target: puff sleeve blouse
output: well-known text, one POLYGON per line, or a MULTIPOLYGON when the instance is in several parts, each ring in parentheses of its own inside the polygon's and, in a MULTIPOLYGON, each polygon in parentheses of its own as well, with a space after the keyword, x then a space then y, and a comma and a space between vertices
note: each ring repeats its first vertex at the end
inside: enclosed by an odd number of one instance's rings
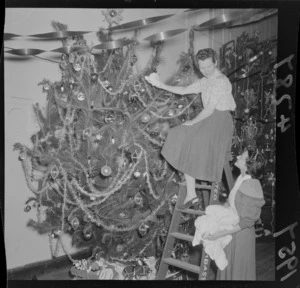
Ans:
POLYGON ((251 179, 244 182, 237 193, 235 199, 235 203, 238 214, 240 218, 239 226, 243 229, 252 227, 259 218, 261 213, 261 208, 265 203, 261 186, 259 181, 255 179, 251 179))

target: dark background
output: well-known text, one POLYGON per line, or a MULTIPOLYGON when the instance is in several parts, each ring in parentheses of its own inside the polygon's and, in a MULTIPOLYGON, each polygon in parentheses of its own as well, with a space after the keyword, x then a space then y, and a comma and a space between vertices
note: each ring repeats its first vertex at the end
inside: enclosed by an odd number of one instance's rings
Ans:
MULTIPOLYGON (((300 91, 300 76, 300 69, 297 64, 297 55, 300 51, 297 46, 299 37, 300 1, 294 1, 223 1, 219 0, 209 1, 163 1, 159 0, 145 1, 130 0, 116 1, 67 0, 53 1, 29 1, 11 0, 5 2, 5 7, 14 8, 12 7, 60 8, 147 8, 243 8, 258 8, 267 7, 279 9, 278 18, 278 63, 292 54, 296 55, 292 61, 294 69, 290 70, 286 63, 277 70, 277 79, 284 79, 291 73, 293 77, 293 85, 288 88, 282 86, 277 89, 277 99, 288 93, 292 99, 292 110, 288 109, 287 101, 283 101, 277 108, 277 123, 281 121, 279 116, 283 115, 290 120, 291 127, 284 133, 277 127, 276 148, 277 152, 276 159, 276 214, 275 233, 300 220, 300 198, 297 169, 296 146, 296 130, 299 134, 299 129, 296 125, 297 114, 296 116, 297 107, 296 98, 300 91)), ((42 285, 49 287, 75 287, 83 284, 98 287, 110 287, 116 285, 130 285, 130 287, 147 287, 173 284, 172 287, 195 287, 200 286, 200 282, 184 281, 163 282, 159 281, 129 281, 124 282, 112 281, 92 281, 81 283, 77 281, 46 281, 42 282, 36 281, 19 281, 11 280, 7 282, 8 287, 38 287, 42 285)), ((282 283, 280 279, 289 273, 287 265, 276 271, 276 282, 270 282, 201 282, 201 287, 288 287, 300 288, 300 263, 295 267, 298 271, 282 283)), ((288 253, 284 259, 280 259, 278 255, 279 250, 283 247, 291 248, 292 240, 289 231, 280 236, 276 237, 276 267, 287 259, 291 258, 288 253)), ((1 163, 1 183, 3 188, 0 194, 2 226, 4 222, 4 146, 0 153, 1 163)), ((1 91, 4 95, 4 65, 3 53, 1 53, 1 91)), ((300 223, 293 229, 296 237, 294 241, 296 245, 300 235, 300 223)), ((297 247, 293 255, 300 259, 300 247, 297 247)), ((4 8, 2 16, 4 28, 5 14, 4 8)), ((2 139, 4 144, 4 128, 1 134, 2 139)), ((5 253, 1 258, 5 266, 5 253)), ((3 125, 4 123, 4 112, 3 114, 3 125)))

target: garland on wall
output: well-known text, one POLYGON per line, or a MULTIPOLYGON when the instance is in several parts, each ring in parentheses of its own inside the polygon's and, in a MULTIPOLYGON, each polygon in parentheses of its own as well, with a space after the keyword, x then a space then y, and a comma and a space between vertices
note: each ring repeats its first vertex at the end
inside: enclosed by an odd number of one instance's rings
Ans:
POLYGON ((233 93, 237 106, 234 116, 235 120, 235 129, 232 144, 232 150, 234 155, 240 155, 242 147, 246 146, 250 149, 256 150, 263 154, 266 160, 263 178, 260 179, 263 189, 266 202, 265 207, 268 211, 265 215, 265 220, 263 223, 266 229, 264 233, 267 235, 274 232, 275 186, 276 178, 275 180, 276 124, 276 71, 273 66, 276 63, 277 39, 270 39, 263 41, 259 41, 259 36, 260 32, 256 31, 251 38, 248 33, 244 32, 236 39, 224 44, 220 49, 220 53, 221 67, 224 73, 228 75, 233 85, 233 93))

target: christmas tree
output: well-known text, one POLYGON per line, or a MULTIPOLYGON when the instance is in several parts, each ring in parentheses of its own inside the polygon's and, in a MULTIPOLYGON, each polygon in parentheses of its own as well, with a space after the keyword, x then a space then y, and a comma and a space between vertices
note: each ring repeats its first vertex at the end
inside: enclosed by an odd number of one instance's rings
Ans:
MULTIPOLYGON (((60 244, 65 251, 61 236, 66 233, 72 236, 72 245, 104 251, 107 257, 124 258, 151 251, 160 256, 176 199, 181 175, 170 167, 160 154, 168 129, 194 117, 203 109, 199 95, 178 96, 155 88, 148 84, 144 77, 155 71, 161 60, 160 55, 163 48, 163 42, 150 42, 153 52, 145 68, 137 74, 134 68, 138 60, 135 51, 137 43, 136 35, 131 39, 120 39, 114 42, 119 44, 118 48, 91 49, 82 36, 62 39, 64 53, 61 57, 60 67, 61 78, 55 82, 45 78, 39 83, 46 95, 47 99, 45 110, 41 109, 38 103, 32 107, 40 129, 31 137, 32 148, 19 143, 14 144, 14 149, 20 152, 20 158, 28 186, 34 195, 26 202, 25 212, 35 207, 37 211, 37 221, 30 220, 27 225, 42 234, 48 234, 53 247, 52 253, 54 257, 60 244)), ((180 69, 168 83, 174 85, 188 85, 197 75, 193 58, 193 30, 190 34, 191 46, 188 52, 180 56, 180 69)), ((105 13, 109 29, 99 29, 98 36, 101 43, 112 43, 112 34, 110 28, 121 20, 121 12, 117 9, 109 9, 105 13)), ((52 22, 55 31, 67 31, 67 26, 57 22, 52 22)))

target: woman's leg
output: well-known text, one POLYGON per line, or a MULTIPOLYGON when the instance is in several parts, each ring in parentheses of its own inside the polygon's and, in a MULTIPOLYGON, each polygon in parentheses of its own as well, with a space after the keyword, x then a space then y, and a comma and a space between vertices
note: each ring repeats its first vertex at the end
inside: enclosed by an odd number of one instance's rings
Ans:
POLYGON ((190 200, 196 197, 197 197, 195 187, 195 178, 192 177, 192 176, 185 174, 184 174, 185 176, 187 189, 187 193, 186 197, 184 201, 184 204, 190 200))

